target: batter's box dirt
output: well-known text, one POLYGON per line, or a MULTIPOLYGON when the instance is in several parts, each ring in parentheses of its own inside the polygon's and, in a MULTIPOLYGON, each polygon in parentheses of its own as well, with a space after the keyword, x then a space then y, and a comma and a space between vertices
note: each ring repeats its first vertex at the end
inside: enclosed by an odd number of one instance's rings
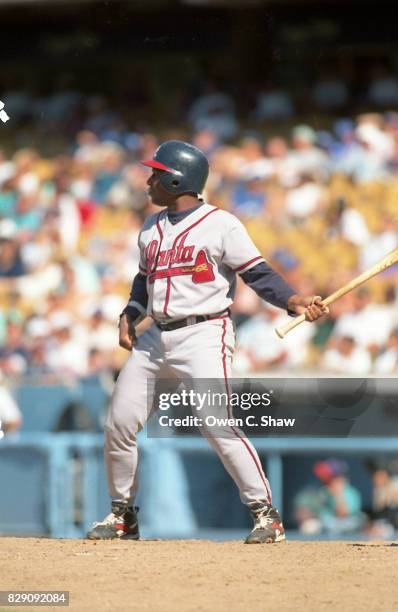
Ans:
MULTIPOLYGON (((0 590, 68 590, 70 594, 70 609, 78 611, 200 612, 276 610, 280 612, 321 612, 326 610, 379 612, 398 610, 397 550, 388 543, 355 544, 348 542, 287 542, 282 544, 246 546, 240 542, 180 541, 113 541, 61 540, 2 537, 0 541, 0 590)), ((44 609, 28 607, 29 611, 44 609)))

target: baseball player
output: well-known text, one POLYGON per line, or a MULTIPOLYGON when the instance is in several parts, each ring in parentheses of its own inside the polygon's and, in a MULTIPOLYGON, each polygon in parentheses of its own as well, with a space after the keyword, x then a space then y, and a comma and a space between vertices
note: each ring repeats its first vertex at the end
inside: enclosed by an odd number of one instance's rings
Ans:
MULTIPOLYGON (((326 312, 319 296, 301 297, 266 263, 242 224, 235 216, 204 201, 201 195, 208 176, 209 166, 205 155, 195 147, 182 141, 167 141, 158 148, 153 159, 141 162, 153 170, 148 182, 148 194, 154 203, 163 209, 146 219, 139 236, 140 268, 133 282, 129 301, 120 318, 118 343, 132 353, 120 373, 112 396, 105 426, 105 459, 112 505, 110 514, 101 522, 95 523, 87 536, 91 539, 139 539, 137 509, 134 505, 138 484, 136 435, 143 428, 148 417, 147 406, 152 404, 151 395, 156 379, 175 377, 194 381, 218 378, 227 394, 235 339, 229 308, 233 302, 236 273, 264 299, 294 315, 304 313, 308 321, 314 321, 326 312), (149 314, 156 323, 137 339, 134 330, 138 322, 149 314)), ((254 523, 254 527, 245 543, 272 543, 286 539, 279 511, 273 506, 270 486, 255 448, 239 428, 229 427, 226 435, 216 436, 205 429, 200 431, 208 440, 239 489, 241 501, 250 509, 254 523)), ((232 415, 227 404, 226 409, 228 416, 232 415)))

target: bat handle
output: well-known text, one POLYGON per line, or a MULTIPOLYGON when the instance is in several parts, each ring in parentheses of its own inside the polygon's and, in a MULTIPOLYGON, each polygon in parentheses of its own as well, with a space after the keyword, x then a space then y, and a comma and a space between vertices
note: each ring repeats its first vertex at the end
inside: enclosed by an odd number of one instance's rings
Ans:
POLYGON ((286 334, 306 320, 305 315, 306 314, 302 314, 288 322, 287 324, 283 325, 278 328, 275 329, 276 333, 280 338, 284 338, 286 334))

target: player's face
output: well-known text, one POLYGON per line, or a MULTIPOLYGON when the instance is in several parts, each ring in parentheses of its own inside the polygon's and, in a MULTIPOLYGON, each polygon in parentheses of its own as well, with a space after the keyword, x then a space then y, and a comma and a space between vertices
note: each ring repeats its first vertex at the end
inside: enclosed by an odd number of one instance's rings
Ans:
POLYGON ((147 184, 149 188, 147 192, 152 201, 155 205, 162 206, 169 206, 175 202, 175 196, 166 192, 163 188, 160 183, 160 177, 163 170, 153 169, 152 173, 147 181, 147 184))

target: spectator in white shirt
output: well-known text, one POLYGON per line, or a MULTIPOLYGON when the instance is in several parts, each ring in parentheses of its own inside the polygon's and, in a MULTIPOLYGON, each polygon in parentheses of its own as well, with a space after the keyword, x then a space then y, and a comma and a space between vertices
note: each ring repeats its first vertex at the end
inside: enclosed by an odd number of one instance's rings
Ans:
POLYGON ((275 325, 281 311, 277 308, 263 302, 259 306, 259 312, 240 326, 237 331, 237 350, 234 359, 234 372, 238 375, 248 372, 261 372, 273 368, 285 365, 287 360, 288 354, 285 346, 277 337, 274 330, 275 325))
POLYGON ((398 240, 398 236, 397 225, 395 219, 389 215, 385 215, 381 220, 381 224, 380 231, 369 236, 369 240, 363 244, 360 253, 360 268, 362 272, 375 264, 396 247, 398 240))
POLYGON ((369 353, 366 349, 356 345, 354 338, 349 336, 344 336, 338 339, 334 347, 327 350, 324 354, 321 363, 321 369, 326 372, 335 374, 358 375, 365 375, 369 373, 371 368, 371 358, 369 353))
POLYGON ((112 351, 115 347, 115 343, 116 327, 108 322, 105 318, 101 310, 96 310, 89 321, 87 330, 88 336, 87 340, 88 340, 89 349, 98 349, 102 351, 112 351))
POLYGON ((72 329, 75 325, 73 318, 66 313, 60 312, 52 315, 50 322, 53 336, 52 341, 48 349, 46 357, 47 362, 54 372, 61 375, 69 375, 78 377, 86 375, 88 362, 88 349, 86 339, 84 334, 72 334, 72 329))
POLYGON ((372 303, 369 291, 366 287, 362 287, 354 294, 353 310, 340 316, 333 330, 333 337, 351 336, 359 346, 360 346, 376 353, 387 340, 389 335, 395 324, 395 322, 391 308, 388 305, 372 303))
POLYGON ((285 209, 288 216, 295 221, 302 221, 311 215, 319 212, 326 205, 326 192, 324 187, 315 180, 311 174, 302 173, 298 176, 296 185, 287 191, 285 198, 285 209))
POLYGON ((5 384, 1 372, 0 373, 0 430, 6 435, 16 431, 21 427, 22 421, 22 416, 18 406, 10 391, 5 384))
POLYGON ((374 372, 378 374, 387 374, 398 373, 398 327, 391 332, 391 333, 385 346, 376 359, 374 365, 374 372))

